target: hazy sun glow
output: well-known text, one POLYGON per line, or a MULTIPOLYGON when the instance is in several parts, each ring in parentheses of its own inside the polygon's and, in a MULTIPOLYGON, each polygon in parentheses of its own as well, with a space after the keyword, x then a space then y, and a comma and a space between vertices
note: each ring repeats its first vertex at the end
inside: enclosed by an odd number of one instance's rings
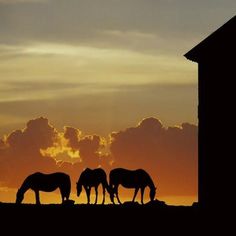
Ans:
POLYGON ((81 162, 82 161, 80 157, 79 150, 74 150, 69 146, 68 145, 68 140, 64 138, 63 134, 59 132, 57 140, 52 146, 45 149, 40 149, 40 154, 41 152, 42 156, 49 156, 57 160, 61 160, 61 159, 65 160, 69 159, 71 163, 77 162, 81 162))
POLYGON ((44 81, 51 79, 58 81, 67 79, 72 82, 81 81, 101 83, 110 82, 117 84, 129 84, 146 83, 151 82, 168 84, 173 83, 181 84, 186 83, 196 83, 196 78, 194 74, 195 65, 187 63, 184 59, 178 56, 161 54, 148 54, 125 49, 89 47, 87 46, 77 46, 62 44, 35 43, 34 45, 12 46, 0 45, 0 50, 5 52, 5 57, 10 56, 16 57, 9 61, 1 61, 0 67, 2 70, 1 74, 5 80, 9 80, 18 81, 19 79, 29 81, 40 79, 44 81), (27 66, 27 70, 23 69, 27 66))

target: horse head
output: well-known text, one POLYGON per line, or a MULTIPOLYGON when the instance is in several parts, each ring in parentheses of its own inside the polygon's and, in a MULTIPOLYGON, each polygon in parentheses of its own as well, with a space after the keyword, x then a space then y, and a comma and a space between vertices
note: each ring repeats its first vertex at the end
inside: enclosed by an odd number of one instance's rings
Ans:
POLYGON ((20 189, 18 189, 16 196, 16 204, 20 204, 23 200, 24 199, 24 195, 20 189))
POLYGON ((156 193, 156 187, 154 187, 150 189, 150 194, 149 197, 150 195, 150 200, 153 201, 154 201, 156 193))
POLYGON ((82 191, 82 185, 78 182, 76 183, 77 189, 77 196, 79 197, 82 191))

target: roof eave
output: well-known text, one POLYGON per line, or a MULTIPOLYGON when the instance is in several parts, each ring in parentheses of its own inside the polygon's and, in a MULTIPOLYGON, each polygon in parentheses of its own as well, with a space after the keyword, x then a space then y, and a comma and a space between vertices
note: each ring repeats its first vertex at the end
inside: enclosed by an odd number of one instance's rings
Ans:
POLYGON ((192 50, 191 50, 185 54, 184 53, 184 57, 188 59, 189 60, 193 61, 194 62, 198 62, 199 61, 196 57, 192 55, 192 50))

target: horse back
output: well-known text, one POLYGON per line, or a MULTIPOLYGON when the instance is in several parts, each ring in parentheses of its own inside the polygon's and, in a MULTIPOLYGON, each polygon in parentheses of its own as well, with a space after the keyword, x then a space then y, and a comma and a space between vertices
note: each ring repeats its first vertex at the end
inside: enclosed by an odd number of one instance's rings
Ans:
POLYGON ((124 187, 131 188, 139 186, 145 186, 147 183, 148 176, 147 172, 142 169, 130 170, 121 168, 112 169, 109 176, 110 184, 120 184, 124 186, 124 187))
POLYGON ((69 175, 66 174, 61 172, 57 172, 49 174, 46 174, 38 172, 30 176, 32 187, 32 189, 36 189, 44 191, 53 191, 57 188, 59 187, 60 188, 65 187, 70 188, 71 182, 70 184, 70 179, 69 175))
POLYGON ((99 183, 104 182, 106 179, 106 173, 102 168, 90 169, 87 168, 85 171, 83 171, 80 177, 80 179, 82 182, 82 183, 86 184, 95 185, 99 183))

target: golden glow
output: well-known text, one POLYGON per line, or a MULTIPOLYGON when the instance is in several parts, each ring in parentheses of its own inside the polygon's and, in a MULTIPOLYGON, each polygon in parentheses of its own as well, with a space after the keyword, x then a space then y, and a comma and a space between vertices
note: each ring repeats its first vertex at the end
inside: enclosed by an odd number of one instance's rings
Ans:
POLYGON ((80 157, 79 150, 72 150, 72 148, 68 146, 68 140, 64 138, 63 133, 59 133, 56 141, 53 146, 49 147, 46 149, 40 149, 40 153, 44 156, 47 157, 51 157, 55 159, 56 160, 64 160, 64 161, 68 160, 73 163, 76 162, 80 162, 82 161, 80 157))
POLYGON ((124 49, 108 48, 108 49, 84 46, 75 46, 63 44, 56 44, 41 43, 32 45, 12 46, 0 45, 0 49, 6 52, 7 55, 17 56, 8 61, 1 61, 0 65, 1 73, 1 77, 7 79, 13 79, 36 80, 40 79, 45 81, 56 77, 57 81, 66 79, 69 81, 77 81, 80 77, 80 81, 95 82, 99 83, 104 82, 112 82, 116 84, 125 83, 131 83, 135 84, 139 83, 156 82, 168 84, 169 83, 195 83, 195 77, 194 73, 195 65, 187 63, 185 60, 176 56, 167 56, 163 54, 155 55, 132 51, 124 49))

